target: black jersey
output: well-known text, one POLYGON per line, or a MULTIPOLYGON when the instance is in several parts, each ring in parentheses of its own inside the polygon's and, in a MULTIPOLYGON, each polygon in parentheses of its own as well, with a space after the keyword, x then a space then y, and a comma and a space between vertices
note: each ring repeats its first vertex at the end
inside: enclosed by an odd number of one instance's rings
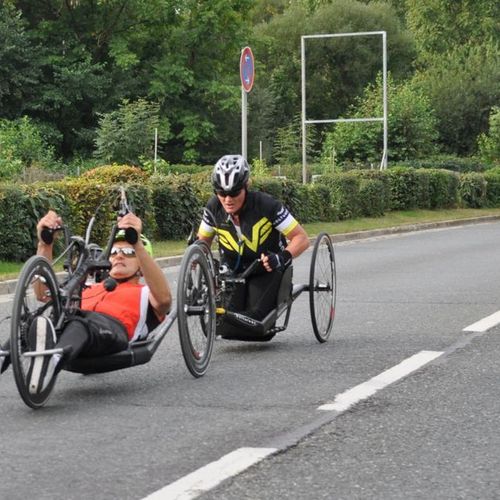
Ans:
POLYGON ((234 271, 240 271, 246 267, 263 253, 270 252, 279 252, 287 246, 285 236, 297 226, 298 222, 282 204, 266 193, 250 191, 246 196, 245 202, 239 214, 240 226, 236 226, 231 216, 227 214, 216 196, 212 197, 207 204, 199 230, 200 235, 211 238, 217 235, 219 243, 222 262, 226 263, 234 271))

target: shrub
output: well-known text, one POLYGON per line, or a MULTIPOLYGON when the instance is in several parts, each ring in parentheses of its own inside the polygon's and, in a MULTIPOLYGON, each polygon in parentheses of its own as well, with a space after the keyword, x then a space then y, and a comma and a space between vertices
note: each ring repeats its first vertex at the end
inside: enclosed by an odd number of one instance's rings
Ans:
POLYGON ((322 183, 327 186, 330 192, 330 201, 335 217, 339 219, 346 219, 358 216, 361 212, 359 200, 359 193, 360 179, 355 173, 351 172, 346 173, 325 175, 321 178, 322 183))
POLYGON ((459 193, 461 202, 465 207, 474 208, 481 208, 485 206, 487 200, 486 196, 487 186, 487 182, 483 174, 477 173, 467 173, 460 176, 459 193))
POLYGON ((418 179, 414 170, 402 167, 395 167, 387 170, 387 174, 389 179, 390 189, 390 206, 392 210, 407 210, 417 208, 418 179))
POLYGON ((111 164, 113 165, 108 165, 96 167, 83 173, 81 177, 87 180, 100 183, 111 184, 116 184, 132 182, 145 182, 149 176, 146 172, 137 167, 126 165, 111 164))
POLYGON ((487 183, 486 194, 486 202, 488 206, 492 207, 496 207, 500 206, 500 167, 499 167, 485 171, 484 176, 487 183))
POLYGON ((193 227, 193 223, 197 223, 200 221, 203 204, 197 195, 196 190, 191 183, 188 175, 169 175, 167 176, 155 176, 151 188, 152 202, 158 237, 162 239, 181 239, 188 236, 193 227))
POLYGON ((430 208, 434 209, 439 208, 451 208, 456 206, 458 201, 458 197, 459 177, 456 173, 441 169, 429 169, 430 208))

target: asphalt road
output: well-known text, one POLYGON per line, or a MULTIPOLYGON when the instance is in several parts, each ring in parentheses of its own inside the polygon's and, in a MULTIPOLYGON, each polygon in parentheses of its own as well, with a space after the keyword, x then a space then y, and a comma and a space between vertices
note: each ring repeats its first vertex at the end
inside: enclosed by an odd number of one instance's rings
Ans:
MULTIPOLYGON (((192 379, 183 363, 175 327, 148 365, 112 373, 86 377, 62 371, 51 400, 45 408, 36 412, 25 407, 18 395, 10 370, 0 378, 0 498, 75 499, 141 499, 160 489, 164 498, 175 498, 163 488, 241 448, 262 449, 282 447, 280 451, 199 496, 203 499, 430 498, 498 498, 500 483, 499 400, 498 396, 500 339, 497 326, 482 334, 464 332, 464 328, 500 309, 500 223, 477 225, 361 240, 336 245, 338 276, 337 314, 332 341, 319 345, 312 334, 306 295, 294 302, 290 327, 267 344, 217 341, 209 372, 201 379, 192 379), (442 353, 435 360, 342 412, 325 412, 317 407, 333 402, 337 395, 366 382, 422 351, 442 353)), ((295 262, 295 283, 306 282, 310 257, 309 252, 295 262)), ((0 296, 0 319, 9 313, 8 296, 0 296)), ((169 268, 166 275, 174 282, 178 268, 169 268)), ((7 335, 8 323, 0 323, 0 336, 7 335)), ((193 489, 178 498, 192 498, 197 494, 193 489)))

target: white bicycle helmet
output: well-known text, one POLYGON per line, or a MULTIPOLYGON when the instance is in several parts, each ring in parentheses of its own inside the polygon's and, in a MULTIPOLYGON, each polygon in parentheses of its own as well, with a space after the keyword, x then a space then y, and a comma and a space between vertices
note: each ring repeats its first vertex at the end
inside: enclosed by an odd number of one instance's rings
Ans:
POLYGON ((242 155, 225 155, 217 161, 212 174, 212 183, 215 191, 233 192, 242 189, 248 181, 250 173, 250 169, 247 161, 242 155))

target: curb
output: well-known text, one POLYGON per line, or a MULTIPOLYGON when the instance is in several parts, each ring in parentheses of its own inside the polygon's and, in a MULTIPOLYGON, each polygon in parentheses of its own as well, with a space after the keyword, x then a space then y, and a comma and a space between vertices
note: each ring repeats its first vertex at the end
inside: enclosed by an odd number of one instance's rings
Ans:
MULTIPOLYGON (((485 216, 465 219, 450 220, 434 222, 410 224, 380 229, 360 231, 355 232, 332 235, 332 242, 337 243, 347 241, 357 240, 388 235, 449 227, 455 227, 467 225, 499 221, 500 215, 485 216)), ((180 264, 182 260, 182 255, 177 256, 157 258, 156 260, 161 268, 173 267, 180 264)), ((0 281, 0 295, 7 294, 14 294, 17 283, 17 278, 12 280, 0 281)), ((310 238, 311 243, 315 242, 315 238, 310 238)))

